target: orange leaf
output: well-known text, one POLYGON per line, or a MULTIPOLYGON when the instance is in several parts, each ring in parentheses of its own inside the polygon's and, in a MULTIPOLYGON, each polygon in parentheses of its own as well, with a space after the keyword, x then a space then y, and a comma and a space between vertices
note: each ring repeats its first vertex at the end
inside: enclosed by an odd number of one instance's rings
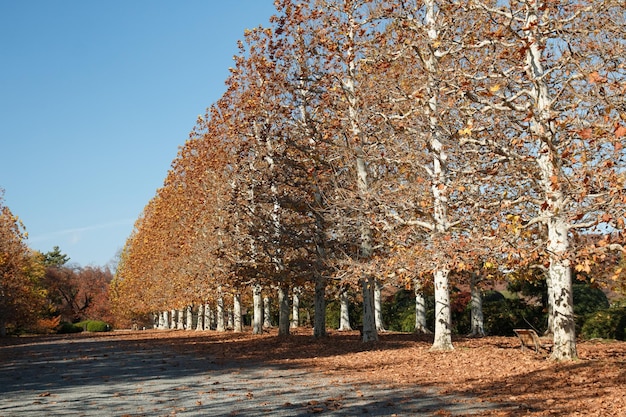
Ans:
POLYGON ((607 78, 602 76, 596 71, 594 71, 588 75, 588 81, 593 84, 594 83, 603 83, 607 81, 607 78))
MULTIPOLYGON (((626 136, 626 127, 620 125, 618 126, 617 126, 615 130, 615 134, 616 138, 620 138, 624 136, 626 136)), ((617 145, 615 146, 617 147, 617 145)), ((615 149, 617 150, 619 149, 615 149)), ((620 148, 621 150, 621 147, 620 148)))

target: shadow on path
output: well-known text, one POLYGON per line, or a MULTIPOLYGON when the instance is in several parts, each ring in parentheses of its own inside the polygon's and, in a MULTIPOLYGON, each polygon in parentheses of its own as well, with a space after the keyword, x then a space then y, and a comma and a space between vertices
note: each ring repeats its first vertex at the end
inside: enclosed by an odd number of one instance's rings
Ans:
POLYGON ((494 406, 465 396, 439 395, 434 389, 418 388, 396 388, 356 383, 327 376, 306 369, 256 361, 230 362, 207 356, 200 350, 181 349, 174 338, 165 344, 162 340, 122 340, 113 336, 107 337, 29 338, 20 344, 0 346, 0 416, 135 416, 194 415, 297 416, 318 415, 351 416, 358 415, 381 416, 415 416, 442 413, 446 415, 466 415, 483 411, 494 406))

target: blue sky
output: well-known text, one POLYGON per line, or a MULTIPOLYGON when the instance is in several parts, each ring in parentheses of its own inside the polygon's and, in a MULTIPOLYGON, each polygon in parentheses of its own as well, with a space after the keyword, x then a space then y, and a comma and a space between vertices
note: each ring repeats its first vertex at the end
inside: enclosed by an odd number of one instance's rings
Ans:
POLYGON ((57 246, 76 263, 83 266, 108 264, 123 246, 143 208, 162 184, 172 161, 194 125, 197 116, 221 96, 233 55, 237 53, 236 40, 242 38, 244 29, 266 24, 274 9, 272 0, 111 0, 103 1, 71 0, 0 0, 0 188, 5 189, 4 202, 23 222, 29 235, 28 243, 31 248, 46 252, 57 246))

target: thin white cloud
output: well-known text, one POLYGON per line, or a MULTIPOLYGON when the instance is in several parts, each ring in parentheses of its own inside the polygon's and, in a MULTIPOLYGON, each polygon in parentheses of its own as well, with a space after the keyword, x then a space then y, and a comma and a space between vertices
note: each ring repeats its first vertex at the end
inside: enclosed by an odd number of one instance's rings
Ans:
POLYGON ((65 229, 41 235, 31 236, 28 239, 29 243, 34 243, 46 241, 51 239, 71 235, 71 243, 76 243, 80 240, 82 233, 95 230, 99 230, 124 225, 133 224, 135 220, 133 219, 126 219, 82 227, 65 229))

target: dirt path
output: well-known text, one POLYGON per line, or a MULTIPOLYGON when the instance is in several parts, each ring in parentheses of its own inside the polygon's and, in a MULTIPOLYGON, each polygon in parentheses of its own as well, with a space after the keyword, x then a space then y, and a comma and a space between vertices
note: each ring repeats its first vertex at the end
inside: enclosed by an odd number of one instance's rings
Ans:
POLYGON ((169 416, 173 415, 194 416, 296 416, 319 415, 346 416, 362 415, 375 416, 466 415, 480 412, 494 406, 484 402, 477 402, 468 397, 440 395, 433 389, 415 388, 392 389, 382 385, 360 384, 318 373, 302 367, 256 362, 228 362, 201 355, 198 351, 185 351, 154 339, 138 337, 130 340, 112 334, 105 336, 84 336, 37 338, 23 338, 0 347, 0 416, 169 416))

